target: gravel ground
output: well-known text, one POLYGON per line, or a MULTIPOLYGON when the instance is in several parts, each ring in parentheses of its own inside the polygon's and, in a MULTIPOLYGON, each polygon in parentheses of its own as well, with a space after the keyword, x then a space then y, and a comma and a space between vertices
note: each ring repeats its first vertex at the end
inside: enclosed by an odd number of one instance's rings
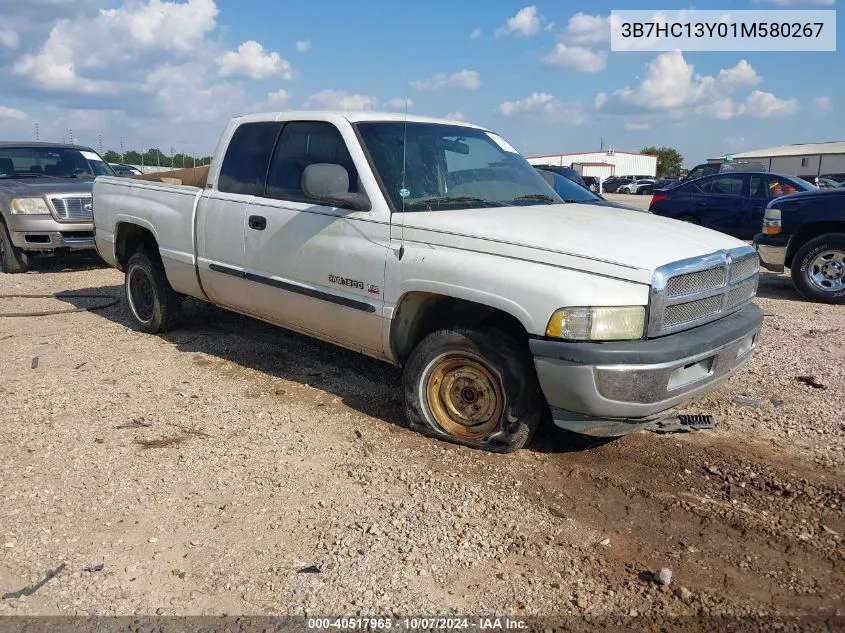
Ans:
MULTIPOLYGON (((182 327, 160 338, 133 331, 124 301, 106 310, 0 321, 0 614, 511 614, 525 616, 591 615, 647 618, 690 615, 845 615, 845 484, 842 476, 845 430, 841 401, 845 388, 842 308, 803 303, 784 276, 765 274, 758 302, 768 314, 761 345, 746 371, 688 409, 717 415, 716 430, 674 436, 643 432, 601 444, 545 428, 533 447, 508 456, 484 454, 419 436, 402 428, 397 371, 375 361, 194 301, 186 303, 182 327), (653 576, 663 568, 673 571, 668 585, 653 576), (21 598, 15 592, 34 585, 38 589, 21 598), (813 375, 815 387, 795 379, 813 375)), ((122 276, 88 256, 42 262, 26 276, 0 275, 0 293, 96 292, 122 298, 122 276)), ((0 313, 91 305, 92 300, 0 299, 0 313)))

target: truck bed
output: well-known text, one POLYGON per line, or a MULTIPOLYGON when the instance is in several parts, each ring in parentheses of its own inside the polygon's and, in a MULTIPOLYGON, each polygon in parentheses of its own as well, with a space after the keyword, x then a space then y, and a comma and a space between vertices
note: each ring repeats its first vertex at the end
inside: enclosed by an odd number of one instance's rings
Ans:
POLYGON ((198 292, 195 267, 196 263, 195 224, 197 205, 204 188, 198 186, 178 185, 116 177, 99 177, 94 181, 93 194, 93 210, 96 246, 99 253, 107 263, 113 266, 118 264, 115 248, 116 236, 123 221, 150 229, 158 243, 160 252, 169 280, 177 292, 194 295, 198 292))

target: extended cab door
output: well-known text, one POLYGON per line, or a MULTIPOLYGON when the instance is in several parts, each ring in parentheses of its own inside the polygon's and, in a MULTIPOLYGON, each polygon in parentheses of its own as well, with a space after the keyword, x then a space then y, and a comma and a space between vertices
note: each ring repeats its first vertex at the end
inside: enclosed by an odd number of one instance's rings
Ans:
POLYGON ((362 211, 336 207, 309 199, 302 189, 302 174, 308 165, 316 163, 338 163, 348 171, 350 192, 361 191, 359 169, 367 169, 361 150, 357 164, 348 149, 355 139, 351 128, 346 130, 352 142, 348 143, 337 126, 325 121, 289 121, 284 124, 269 166, 265 187, 248 205, 246 243, 248 277, 253 287, 253 305, 260 316, 327 340, 338 342, 379 356, 383 354, 382 328, 383 288, 389 241, 389 217, 381 217, 374 211, 362 211))
POLYGON ((218 304, 246 312, 252 312, 252 291, 245 278, 247 262, 244 239, 247 222, 247 207, 257 187, 263 180, 281 124, 276 122, 241 123, 235 130, 228 144, 219 175, 200 201, 203 206, 198 216, 197 234, 198 244, 198 265, 203 288, 211 300, 218 304))

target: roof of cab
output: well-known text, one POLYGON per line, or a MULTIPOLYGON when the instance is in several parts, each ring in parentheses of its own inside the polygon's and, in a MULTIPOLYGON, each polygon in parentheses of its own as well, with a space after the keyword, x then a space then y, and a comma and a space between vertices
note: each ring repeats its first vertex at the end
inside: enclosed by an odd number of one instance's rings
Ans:
POLYGON ((466 122, 443 118, 437 118, 397 112, 362 111, 330 110, 306 110, 304 111, 280 111, 251 114, 235 117, 247 121, 264 121, 297 119, 312 120, 328 120, 334 118, 343 118, 351 123, 368 122, 398 122, 419 123, 430 123, 452 125, 486 130, 487 128, 466 122))

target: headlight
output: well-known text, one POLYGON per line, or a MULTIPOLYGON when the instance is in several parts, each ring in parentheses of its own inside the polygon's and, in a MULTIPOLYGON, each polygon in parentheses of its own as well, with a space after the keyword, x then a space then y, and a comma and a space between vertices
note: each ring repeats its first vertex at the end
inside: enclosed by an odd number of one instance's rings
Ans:
POLYGON ((34 198, 13 198, 10 206, 12 214, 49 214, 50 211, 44 199, 32 197, 34 198))
POLYGON ((643 338, 645 326, 645 306, 624 306, 622 307, 573 307, 558 309, 550 318, 546 331, 546 336, 560 339, 601 341, 612 340, 630 340, 643 338))

